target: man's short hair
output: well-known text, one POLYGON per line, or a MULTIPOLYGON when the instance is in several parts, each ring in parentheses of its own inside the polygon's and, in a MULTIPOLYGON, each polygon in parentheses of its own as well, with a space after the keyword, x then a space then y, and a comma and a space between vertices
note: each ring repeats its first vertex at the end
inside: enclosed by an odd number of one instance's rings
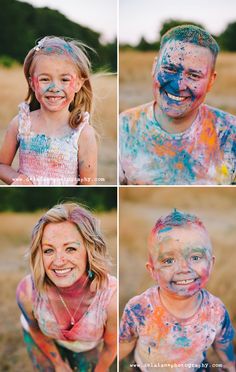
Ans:
POLYGON ((219 45, 209 32, 197 26, 193 25, 182 25, 174 27, 169 30, 162 36, 160 46, 160 51, 168 41, 173 40, 186 42, 194 44, 198 46, 201 46, 209 49, 213 56, 214 60, 214 65, 218 54, 220 50, 219 45))

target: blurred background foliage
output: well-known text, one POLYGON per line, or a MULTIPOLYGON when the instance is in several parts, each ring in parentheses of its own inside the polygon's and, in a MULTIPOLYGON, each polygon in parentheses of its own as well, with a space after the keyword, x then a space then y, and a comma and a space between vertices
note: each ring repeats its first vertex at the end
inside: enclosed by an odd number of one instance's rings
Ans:
POLYGON ((110 187, 92 187, 80 188, 72 187, 68 188, 58 187, 40 187, 34 188, 20 187, 8 188, 2 187, 0 190, 0 212, 7 211, 25 212, 26 211, 36 211, 42 209, 49 209, 54 205, 61 202, 74 201, 78 202, 89 208, 98 212, 101 211, 108 211, 117 208, 117 193, 116 188, 110 187))
MULTIPOLYGON (((189 21, 185 20, 169 19, 162 23, 161 29, 159 35, 157 35, 157 41, 149 43, 143 36, 137 45, 133 46, 128 44, 124 44, 120 45, 120 49, 133 49, 143 51, 155 51, 159 50, 160 44, 160 39, 170 28, 186 24, 192 24, 205 29, 203 25, 189 21)), ((218 43, 222 51, 226 51, 235 52, 236 50, 236 21, 227 25, 224 31, 219 35, 212 35, 218 43)))
POLYGON ((63 36, 82 41, 90 47, 94 49, 96 53, 87 51, 92 62, 93 71, 102 70, 115 72, 117 69, 117 39, 110 43, 104 44, 100 43, 101 34, 71 21, 58 11, 47 8, 49 7, 40 8, 36 8, 29 4, 15 0, 0 0, 1 7, 0 18, 0 63, 9 68, 15 61, 23 63, 25 57, 29 50, 34 47, 37 40, 47 35, 63 36))

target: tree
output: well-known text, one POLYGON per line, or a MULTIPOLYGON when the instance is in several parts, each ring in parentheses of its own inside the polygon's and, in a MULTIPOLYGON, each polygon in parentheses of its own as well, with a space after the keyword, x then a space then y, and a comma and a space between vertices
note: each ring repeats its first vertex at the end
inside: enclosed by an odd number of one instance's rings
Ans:
POLYGON ((225 30, 219 37, 219 43, 222 49, 230 51, 236 51, 236 22, 235 22, 228 24, 228 25, 225 30))
POLYGON ((113 71, 116 66, 116 45, 111 43, 107 46, 100 43, 100 33, 71 21, 58 11, 50 9, 46 7, 42 8, 35 8, 30 4, 13 0, 1 0, 0 25, 0 55, 8 56, 22 63, 27 53, 35 44, 36 40, 48 35, 62 36, 67 37, 81 41, 94 49, 98 54, 88 52, 92 61, 92 65, 95 69, 100 68, 104 65, 108 68, 113 71))
POLYGON ((170 29, 177 26, 190 24, 193 25, 197 26, 203 29, 205 28, 201 25, 201 24, 190 21, 182 20, 178 20, 170 19, 166 21, 162 24, 162 26, 160 32, 160 37, 161 37, 170 29))

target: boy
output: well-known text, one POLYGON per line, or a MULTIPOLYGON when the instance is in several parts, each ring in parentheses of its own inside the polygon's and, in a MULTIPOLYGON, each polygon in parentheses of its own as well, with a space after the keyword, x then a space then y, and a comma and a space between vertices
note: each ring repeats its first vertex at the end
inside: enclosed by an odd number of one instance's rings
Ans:
POLYGON ((120 345, 120 354, 121 360, 134 349, 134 355, 135 361, 141 371, 179 371, 184 372, 205 371, 205 361, 206 352, 212 345, 220 358, 226 371, 235 372, 235 361, 232 342, 234 331, 230 322, 229 315, 222 302, 204 289, 211 273, 214 262, 211 244, 208 234, 203 224, 197 217, 174 210, 171 214, 161 218, 157 221, 150 235, 148 247, 149 251, 149 259, 146 267, 157 285, 150 288, 140 295, 133 298, 126 305, 121 322, 120 345))
POLYGON ((120 183, 125 184, 230 184, 235 183, 236 161, 236 117, 227 113, 204 104, 205 97, 213 85, 216 77, 215 66, 216 60, 219 50, 218 44, 208 32, 198 27, 191 25, 185 25, 170 29, 161 39, 159 56, 155 59, 152 72, 154 101, 129 110, 121 114, 120 139, 120 183))

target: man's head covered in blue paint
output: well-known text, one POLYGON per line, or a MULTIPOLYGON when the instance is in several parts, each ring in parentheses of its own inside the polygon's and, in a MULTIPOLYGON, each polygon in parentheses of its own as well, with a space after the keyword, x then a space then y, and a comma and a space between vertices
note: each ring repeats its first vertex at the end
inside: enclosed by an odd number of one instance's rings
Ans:
POLYGON ((210 33, 203 29, 197 26, 193 25, 182 25, 180 26, 174 27, 169 30, 162 36, 160 46, 160 50, 162 50, 166 43, 172 40, 180 41, 209 49, 214 59, 214 68, 219 51, 219 45, 210 33))

